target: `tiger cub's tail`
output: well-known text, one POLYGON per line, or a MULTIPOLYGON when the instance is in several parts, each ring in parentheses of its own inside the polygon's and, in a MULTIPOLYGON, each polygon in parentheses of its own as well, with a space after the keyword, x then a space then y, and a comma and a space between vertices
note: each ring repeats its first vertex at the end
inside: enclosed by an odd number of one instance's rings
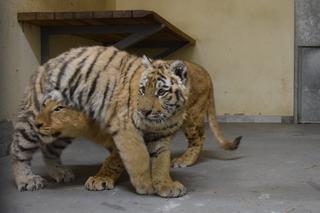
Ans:
POLYGON ((242 137, 243 136, 240 136, 236 138, 231 142, 225 139, 225 138, 218 124, 216 115, 214 97, 213 90, 212 88, 211 93, 209 98, 209 102, 207 111, 207 115, 210 127, 215 136, 218 141, 219 146, 223 149, 228 150, 233 150, 237 149, 241 141, 242 137))

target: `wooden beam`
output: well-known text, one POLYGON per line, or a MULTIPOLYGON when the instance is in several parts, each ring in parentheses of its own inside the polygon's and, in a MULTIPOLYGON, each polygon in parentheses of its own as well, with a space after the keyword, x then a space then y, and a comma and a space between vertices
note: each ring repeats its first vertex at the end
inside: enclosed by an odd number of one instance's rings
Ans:
POLYGON ((156 33, 163 29, 166 26, 162 25, 157 25, 147 28, 144 30, 143 31, 132 34, 120 41, 113 45, 118 48, 122 50, 127 48, 139 42, 156 33))
POLYGON ((159 54, 154 57, 154 58, 158 59, 156 58, 164 58, 168 56, 174 52, 178 49, 182 48, 183 47, 189 43, 187 42, 183 43, 181 43, 176 45, 176 46, 171 47, 159 54))
POLYGON ((50 34, 101 34, 122 33, 133 33, 142 32, 148 29, 152 28, 156 26, 160 26, 157 24, 151 24, 147 25, 113 25, 103 26, 99 25, 83 26, 51 26, 41 27, 50 34))

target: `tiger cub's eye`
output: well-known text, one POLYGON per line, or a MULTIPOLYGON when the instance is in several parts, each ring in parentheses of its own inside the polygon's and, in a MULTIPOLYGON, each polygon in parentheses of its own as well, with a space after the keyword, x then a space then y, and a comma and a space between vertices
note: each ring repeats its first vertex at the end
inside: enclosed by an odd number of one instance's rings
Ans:
POLYGON ((140 87, 139 91, 140 95, 144 95, 145 89, 145 87, 143 86, 141 87, 140 87))
POLYGON ((59 106, 55 108, 54 111, 57 112, 64 108, 63 106, 59 106))
POLYGON ((159 89, 157 93, 158 96, 162 96, 167 92, 163 89, 159 89))

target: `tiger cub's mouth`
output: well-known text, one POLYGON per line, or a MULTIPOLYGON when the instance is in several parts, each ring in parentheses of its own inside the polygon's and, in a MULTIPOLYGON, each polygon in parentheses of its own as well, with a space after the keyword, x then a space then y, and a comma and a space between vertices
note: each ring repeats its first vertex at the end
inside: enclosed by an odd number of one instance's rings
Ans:
POLYGON ((147 111, 143 110, 138 110, 138 113, 141 118, 144 119, 155 122, 161 122, 165 120, 166 120, 167 116, 166 117, 163 113, 159 113, 155 112, 157 113, 152 112, 152 110, 147 111))
POLYGON ((57 131, 51 131, 47 129, 39 129, 38 132, 42 135, 48 136, 57 137, 61 135, 61 132, 57 131))
POLYGON ((52 134, 53 137, 57 137, 61 135, 61 132, 56 132, 52 134))

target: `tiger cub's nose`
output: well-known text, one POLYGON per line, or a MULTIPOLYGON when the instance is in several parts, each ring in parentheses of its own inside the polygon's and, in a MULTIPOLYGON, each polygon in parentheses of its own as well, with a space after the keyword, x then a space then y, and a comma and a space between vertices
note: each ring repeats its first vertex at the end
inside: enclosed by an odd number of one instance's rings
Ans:
POLYGON ((42 127, 43 125, 43 123, 36 123, 35 125, 38 129, 42 127))

